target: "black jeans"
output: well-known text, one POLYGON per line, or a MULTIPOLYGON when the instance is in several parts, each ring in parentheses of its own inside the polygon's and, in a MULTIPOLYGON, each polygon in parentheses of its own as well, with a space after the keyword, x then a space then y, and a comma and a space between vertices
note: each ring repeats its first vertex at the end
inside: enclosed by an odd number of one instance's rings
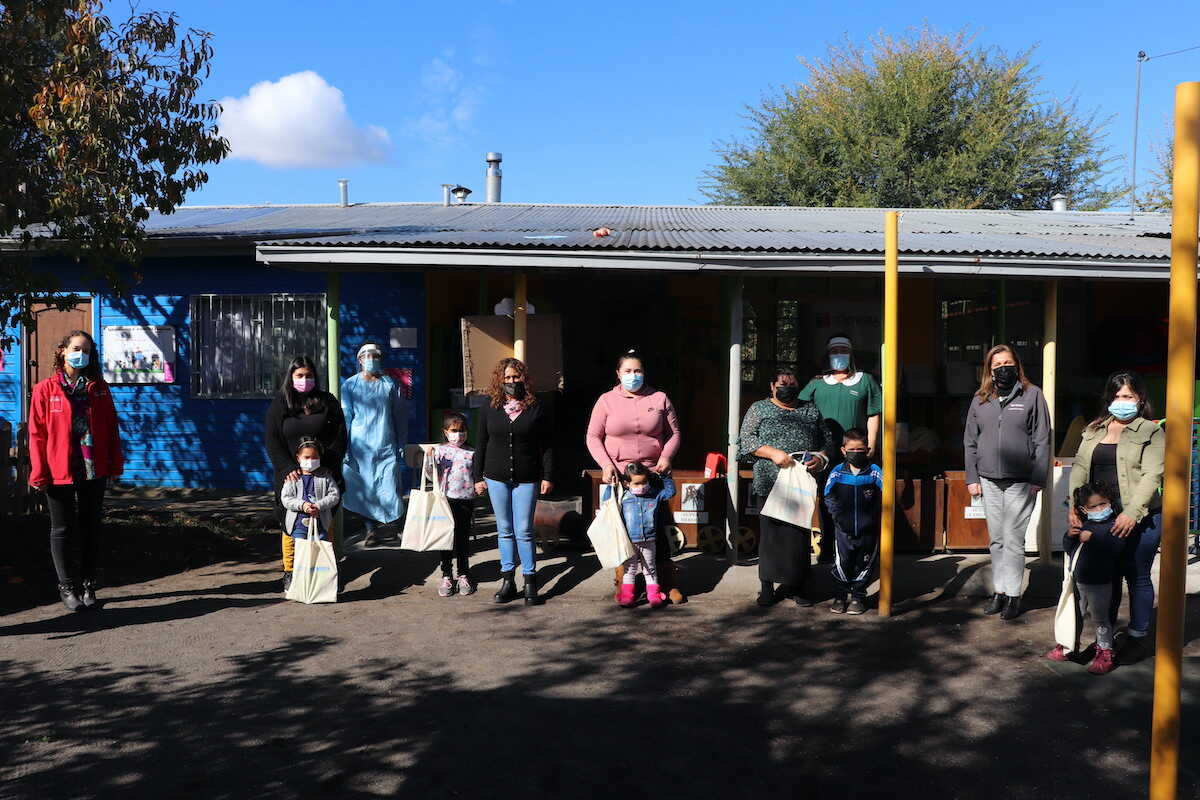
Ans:
POLYGON ((82 580, 94 580, 98 554, 103 500, 107 483, 107 477, 63 485, 52 485, 45 489, 50 517, 50 540, 51 554, 59 583, 73 583, 72 559, 75 549, 79 550, 78 577, 82 580))
POLYGON ((456 558, 458 572, 460 576, 468 574, 469 565, 470 537, 475 501, 472 499, 462 499, 448 498, 454 521, 454 551, 441 551, 441 569, 443 576, 451 577, 452 557, 456 558))

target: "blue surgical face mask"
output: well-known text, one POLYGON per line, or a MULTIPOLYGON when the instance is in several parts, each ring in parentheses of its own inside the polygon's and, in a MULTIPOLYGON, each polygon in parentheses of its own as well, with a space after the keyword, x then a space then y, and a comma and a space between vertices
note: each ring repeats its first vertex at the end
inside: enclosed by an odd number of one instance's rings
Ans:
POLYGON ((363 359, 363 367, 365 371, 375 374, 379 374, 382 370, 382 364, 381 359, 368 357, 363 359))
POLYGON ((847 354, 831 354, 829 358, 831 367, 833 370, 837 371, 848 370, 850 363, 850 356, 847 354))
POLYGON ((1088 520, 1092 522, 1104 522, 1112 516, 1113 510, 1111 506, 1107 506, 1102 509, 1085 512, 1088 520))
POLYGON ((83 351, 73 351, 65 354, 65 362, 73 368, 78 369, 86 368, 90 362, 90 353, 83 351))
POLYGON ((635 392, 641 389, 644 384, 644 375, 640 373, 623 373, 620 377, 620 381, 622 386, 626 391, 635 392))
POLYGON ((1123 421, 1131 419, 1137 416, 1138 412, 1138 405, 1135 401, 1119 400, 1114 400, 1108 407, 1109 413, 1119 420, 1123 421))

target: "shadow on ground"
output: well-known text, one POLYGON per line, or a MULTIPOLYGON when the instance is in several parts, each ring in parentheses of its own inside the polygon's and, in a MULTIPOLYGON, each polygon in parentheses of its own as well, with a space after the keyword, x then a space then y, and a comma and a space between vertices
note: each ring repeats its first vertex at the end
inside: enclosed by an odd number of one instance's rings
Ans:
MULTIPOLYGON (((307 796, 437 798, 504 796, 602 798, 633 792, 669 797, 931 798, 1143 797, 1149 736, 1149 671, 1139 666, 1096 680, 1081 670, 1046 667, 1036 656, 1044 642, 1019 644, 1002 658, 973 647, 965 631, 979 616, 957 600, 894 620, 845 624, 845 618, 736 612, 684 619, 687 610, 640 615, 617 611, 570 625, 525 624, 530 664, 496 664, 494 680, 464 680, 452 666, 401 653, 331 671, 324 664, 341 639, 300 635, 270 649, 214 659, 204 680, 155 667, 114 670, 98 664, 65 676, 13 657, 0 663, 0 685, 6 711, 0 723, 0 750, 6 754, 6 797, 197 796, 219 798, 307 796)), ((1185 743, 1200 743, 1197 714, 1184 716, 1185 743)), ((1190 709, 1200 711, 1194 669, 1186 689, 1190 709)), ((1186 773, 1182 797, 1196 797, 1196 776, 1186 773)), ((480 637, 473 657, 487 661, 487 637, 480 637)), ((499 626, 509 610, 482 611, 499 626)))

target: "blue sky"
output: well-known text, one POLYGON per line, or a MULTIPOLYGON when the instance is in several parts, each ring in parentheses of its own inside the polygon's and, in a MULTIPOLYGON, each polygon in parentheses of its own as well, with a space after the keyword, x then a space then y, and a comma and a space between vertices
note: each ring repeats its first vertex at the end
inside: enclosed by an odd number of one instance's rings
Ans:
MULTIPOLYGON (((1144 5, 1113 2, 1006 3, 946 2, 678 2, 609 2, 601 4, 523 0, 465 0, 437 3, 363 1, 338 5, 257 0, 154 0, 145 6, 178 12, 183 23, 215 33, 216 59, 205 94, 214 99, 232 97, 228 126, 239 133, 242 155, 212 168, 209 185, 189 198, 189 204, 334 202, 339 177, 350 178, 351 201, 435 201, 444 182, 463 183, 482 200, 485 151, 504 153, 504 200, 518 202, 689 204, 705 201, 698 188, 702 172, 713 162, 713 142, 741 133, 743 107, 775 87, 804 79, 799 57, 820 57, 829 42, 848 36, 860 42, 878 31, 897 33, 926 21, 946 32, 970 25, 980 43, 1016 51, 1035 45, 1046 92, 1061 97, 1075 92, 1082 107, 1113 118, 1108 139, 1112 154, 1126 159, 1130 152, 1136 52, 1156 54, 1200 44, 1200 2, 1169 0, 1144 5)), ((1150 144, 1167 136, 1175 83, 1200 79, 1200 49, 1144 65, 1139 172, 1152 163, 1150 144)))

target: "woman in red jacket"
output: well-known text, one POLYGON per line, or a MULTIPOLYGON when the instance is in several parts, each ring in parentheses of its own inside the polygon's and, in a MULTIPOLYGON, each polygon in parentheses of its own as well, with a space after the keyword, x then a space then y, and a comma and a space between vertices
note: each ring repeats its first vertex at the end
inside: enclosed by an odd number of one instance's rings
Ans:
POLYGON ((76 330, 66 335, 56 350, 54 375, 39 382, 34 389, 29 411, 30 487, 46 493, 50 516, 50 544, 61 600, 69 611, 96 608, 95 577, 103 499, 108 479, 119 477, 124 467, 116 412, 108 386, 101 377, 93 339, 87 332, 76 330), (78 582, 73 581, 70 555, 77 546, 80 550, 78 582))

